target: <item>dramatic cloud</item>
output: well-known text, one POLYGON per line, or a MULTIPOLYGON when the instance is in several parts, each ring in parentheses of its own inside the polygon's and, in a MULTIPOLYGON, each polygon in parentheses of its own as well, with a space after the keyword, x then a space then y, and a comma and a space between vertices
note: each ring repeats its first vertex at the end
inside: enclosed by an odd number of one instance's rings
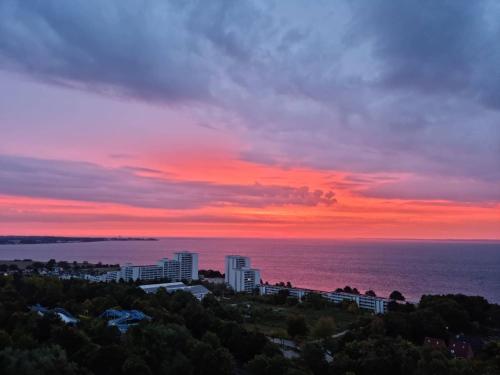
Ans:
POLYGON ((334 192, 312 191, 307 187, 298 187, 263 185, 256 183, 252 185, 226 185, 197 181, 179 181, 166 178, 141 176, 129 167, 111 169, 88 163, 50 160, 0 155, 0 194, 18 196, 123 204, 137 207, 175 209, 188 209, 206 206, 227 206, 260 207, 293 205, 304 206, 331 205, 335 203, 334 192))
MULTIPOLYGON (((201 124, 217 123, 216 127, 233 132, 245 139, 241 158, 260 163, 311 167, 359 172, 392 172, 415 174, 422 181, 433 181, 438 175, 444 183, 436 195, 444 199, 489 200, 496 196, 491 190, 500 183, 500 44, 500 5, 495 1, 315 1, 153 1, 119 0, 111 1, 85 0, 68 2, 3 0, 0 5, 0 68, 32 76, 44 82, 155 103, 198 116, 201 124), (454 184, 446 185, 448 175, 454 184)), ((415 189, 401 183, 393 192, 409 197, 415 189)), ((239 194, 263 196, 261 185, 239 194)), ((431 197, 432 185, 422 187, 417 196, 431 197)), ((305 203, 316 193, 305 191, 305 203)), ((299 191, 293 190, 288 194, 302 196, 299 191)))

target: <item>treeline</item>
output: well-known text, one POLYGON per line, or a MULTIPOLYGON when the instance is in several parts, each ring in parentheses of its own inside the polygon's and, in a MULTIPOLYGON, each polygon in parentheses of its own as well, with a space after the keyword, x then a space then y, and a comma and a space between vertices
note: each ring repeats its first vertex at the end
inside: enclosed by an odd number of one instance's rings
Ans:
MULTIPOLYGON (((0 367, 2 375, 44 374, 121 375, 175 374, 198 375, 206 374, 291 375, 353 375, 409 375, 442 374, 449 375, 484 374, 491 375, 500 373, 500 344, 493 339, 485 340, 484 346, 473 360, 456 360, 447 350, 437 350, 423 345, 423 337, 428 336, 446 339, 459 332, 484 337, 497 335, 500 327, 499 307, 479 297, 451 296, 424 296, 419 306, 395 304, 391 312, 382 316, 362 314, 354 309, 352 314, 358 314, 358 319, 342 337, 334 338, 327 335, 322 339, 302 342, 300 357, 292 360, 285 358, 279 349, 260 333, 244 329, 244 317, 229 303, 222 304, 211 294, 200 303, 191 294, 183 292, 169 294, 161 290, 156 294, 148 295, 131 283, 90 283, 80 280, 62 280, 46 277, 13 275, 8 277, 0 276, 0 367), (135 309, 142 311, 153 318, 151 322, 141 323, 122 334, 114 327, 110 327, 98 316, 108 308, 135 309), (55 316, 40 316, 30 311, 28 307, 37 303, 50 307, 63 307, 81 320, 76 327, 66 325, 55 316)), ((304 309, 322 309, 328 306, 317 296, 311 296, 303 303, 304 309)))
MULTIPOLYGON (((133 284, 119 283, 90 283, 80 280, 63 280, 45 277, 26 277, 16 275, 0 278, 0 367, 2 375, 41 374, 104 374, 109 375, 136 374, 212 374, 222 375, 234 373, 235 369, 247 369, 258 354, 268 357, 281 356, 277 347, 262 334, 245 330, 241 324, 242 318, 235 309, 220 304, 211 294, 200 303, 190 293, 180 292, 169 294, 162 290, 153 295, 147 295, 133 284), (114 327, 110 327, 98 316, 108 308, 136 309, 142 311, 153 318, 152 322, 143 323, 131 328, 123 335, 114 327), (39 316, 27 307, 38 303, 48 307, 62 307, 81 320, 76 327, 67 326, 55 316, 39 316)), ((284 359, 287 369, 295 367, 284 359)), ((296 374, 307 373, 297 369, 296 374)))
MULTIPOLYGON (((459 295, 429 296, 422 296, 419 305, 391 303, 389 313, 380 316, 364 317, 344 336, 339 340, 325 342, 323 345, 315 344, 308 348, 309 356, 306 360, 314 369, 314 374, 344 374, 353 373, 358 375, 381 374, 389 375, 404 374, 424 375, 428 374, 447 375, 487 375, 500 374, 500 306, 488 303, 484 298, 459 295), (446 346, 437 348, 425 344, 424 338, 441 339, 443 343, 451 343, 457 336, 474 347, 475 357, 471 360, 456 358, 446 346), (335 359, 332 364, 327 364, 319 354, 323 349, 335 353, 335 359)), ((307 357, 307 353, 302 354, 307 357)))
POLYGON ((140 237, 136 238, 132 237, 71 237, 49 236, 0 236, 0 245, 11 244, 40 244, 63 243, 88 242, 122 241, 158 241, 154 238, 144 238, 140 237))

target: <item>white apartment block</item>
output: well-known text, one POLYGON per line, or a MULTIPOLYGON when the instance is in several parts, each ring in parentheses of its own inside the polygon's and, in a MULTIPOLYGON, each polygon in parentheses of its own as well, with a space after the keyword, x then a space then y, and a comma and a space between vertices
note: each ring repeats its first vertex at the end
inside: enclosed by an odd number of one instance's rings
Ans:
POLYGON ((310 290, 301 288, 288 288, 283 286, 271 285, 262 284, 259 286, 260 294, 263 295, 268 295, 277 294, 282 290, 288 290, 289 296, 292 297, 296 298, 300 300, 307 294, 314 291, 310 290))
POLYGON ((96 276, 90 275, 85 275, 84 278, 90 281, 99 282, 106 282, 124 280, 124 281, 149 280, 156 280, 166 278, 173 281, 188 280, 198 280, 198 254, 189 252, 179 252, 174 254, 174 259, 163 258, 155 265, 134 265, 130 263, 123 265, 119 271, 111 271, 101 275, 96 276))
POLYGON ((250 265, 250 258, 237 255, 229 255, 225 257, 225 281, 235 292, 251 292, 260 285, 260 270, 251 268, 250 265))
POLYGON ((353 294, 342 292, 331 292, 324 294, 324 297, 331 301, 335 303, 340 303, 343 301, 352 301, 356 303, 359 308, 371 310, 377 314, 385 314, 388 310, 388 306, 389 300, 385 298, 362 295, 353 294))
POLYGON ((288 290, 290 296, 300 299, 310 293, 315 293, 321 295, 328 300, 334 303, 340 303, 344 301, 352 301, 356 303, 359 308, 370 310, 377 314, 383 314, 387 312, 389 300, 385 298, 354 294, 342 292, 328 292, 299 288, 290 288, 283 286, 261 284, 259 288, 261 295, 270 295, 279 293, 282 290, 288 290))
POLYGON ((235 274, 235 278, 233 286, 231 285, 236 292, 245 292, 250 293, 254 291, 258 287, 260 283, 260 270, 244 267, 245 268, 236 269, 234 270, 235 274))
POLYGON ((179 262, 180 270, 180 280, 198 280, 198 254, 189 252, 176 252, 173 259, 179 262))
POLYGON ((163 267, 163 277, 168 279, 170 280, 174 280, 176 281, 181 279, 180 276, 180 262, 174 259, 170 260, 167 258, 162 258, 158 263, 159 266, 163 267))
POLYGON ((229 255, 225 257, 225 282, 230 285, 235 284, 235 274, 234 270, 239 269, 246 267, 250 268, 250 259, 251 258, 237 255, 229 255))

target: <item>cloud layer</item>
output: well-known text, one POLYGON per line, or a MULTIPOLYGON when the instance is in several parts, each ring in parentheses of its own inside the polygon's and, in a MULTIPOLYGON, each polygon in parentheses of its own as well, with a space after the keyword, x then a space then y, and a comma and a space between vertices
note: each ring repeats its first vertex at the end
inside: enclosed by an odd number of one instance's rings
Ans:
MULTIPOLYGON (((417 175, 420 181, 431 181, 439 176, 445 184, 439 188, 439 196, 445 199, 478 200, 496 197, 492 190, 500 184, 500 44, 500 5, 494 1, 340 1, 336 2, 230 1, 138 1, 134 0, 61 2, 4 0, 0 5, 0 68, 32 76, 44 82, 141 100, 195 113, 209 127, 216 112, 217 126, 244 135, 246 147, 241 158, 266 164, 297 165, 357 172, 400 172, 417 175), (445 181, 448 177, 454 181, 448 188, 445 181), (460 192, 460 180, 468 187, 460 192), (469 189, 475 185, 487 188, 469 189)), ((322 201, 313 192, 292 190, 286 193, 280 190, 269 194, 304 203, 322 201)), ((237 195, 248 196, 243 204, 250 204, 254 197, 262 202, 270 187, 244 187, 237 195)), ((407 197, 413 190, 401 184, 395 192, 407 197)), ((422 184, 421 196, 431 196, 432 185, 422 184)), ((198 189, 189 199, 205 201, 198 189)), ((179 193, 187 187, 174 185, 170 187, 179 193)), ((214 192, 209 192, 211 203, 219 200, 214 192)), ((179 206, 189 205, 181 198, 179 206)), ((143 189, 132 184, 131 189, 143 189)))
POLYGON ((277 206, 311 206, 324 205, 329 206, 337 202, 332 191, 310 190, 307 186, 299 187, 254 184, 250 185, 238 185, 218 184, 200 181, 181 181, 159 176, 154 177, 137 174, 137 170, 129 167, 119 168, 106 168, 90 163, 50 160, 0 155, 0 194, 18 196, 122 204, 137 207, 167 209, 190 209, 208 206, 235 206, 259 208, 277 206))

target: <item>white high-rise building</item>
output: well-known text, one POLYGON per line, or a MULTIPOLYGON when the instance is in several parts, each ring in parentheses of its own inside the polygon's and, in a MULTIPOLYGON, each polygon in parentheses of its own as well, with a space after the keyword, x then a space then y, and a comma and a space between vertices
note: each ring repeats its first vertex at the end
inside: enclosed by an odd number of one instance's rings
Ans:
POLYGON ((234 270, 235 274, 234 284, 231 285, 236 292, 245 292, 250 293, 254 291, 258 287, 260 283, 260 270, 246 267, 234 270))
POLYGON ((250 258, 238 255, 227 255, 225 258, 225 282, 231 286, 235 281, 235 272, 234 270, 243 268, 244 267, 250 267, 250 258))
POLYGON ((180 266, 179 261, 178 261, 174 259, 170 260, 167 258, 162 258, 158 263, 162 268, 163 266, 163 277, 168 279, 170 280, 177 281, 181 280, 180 273, 180 266))
POLYGON ((260 283, 260 270, 251 268, 250 258, 237 255, 229 255, 225 257, 225 282, 229 285, 237 292, 252 292, 260 283))
POLYGON ((180 280, 198 280, 198 253, 184 252, 176 252, 173 259, 179 262, 180 274, 180 280))

